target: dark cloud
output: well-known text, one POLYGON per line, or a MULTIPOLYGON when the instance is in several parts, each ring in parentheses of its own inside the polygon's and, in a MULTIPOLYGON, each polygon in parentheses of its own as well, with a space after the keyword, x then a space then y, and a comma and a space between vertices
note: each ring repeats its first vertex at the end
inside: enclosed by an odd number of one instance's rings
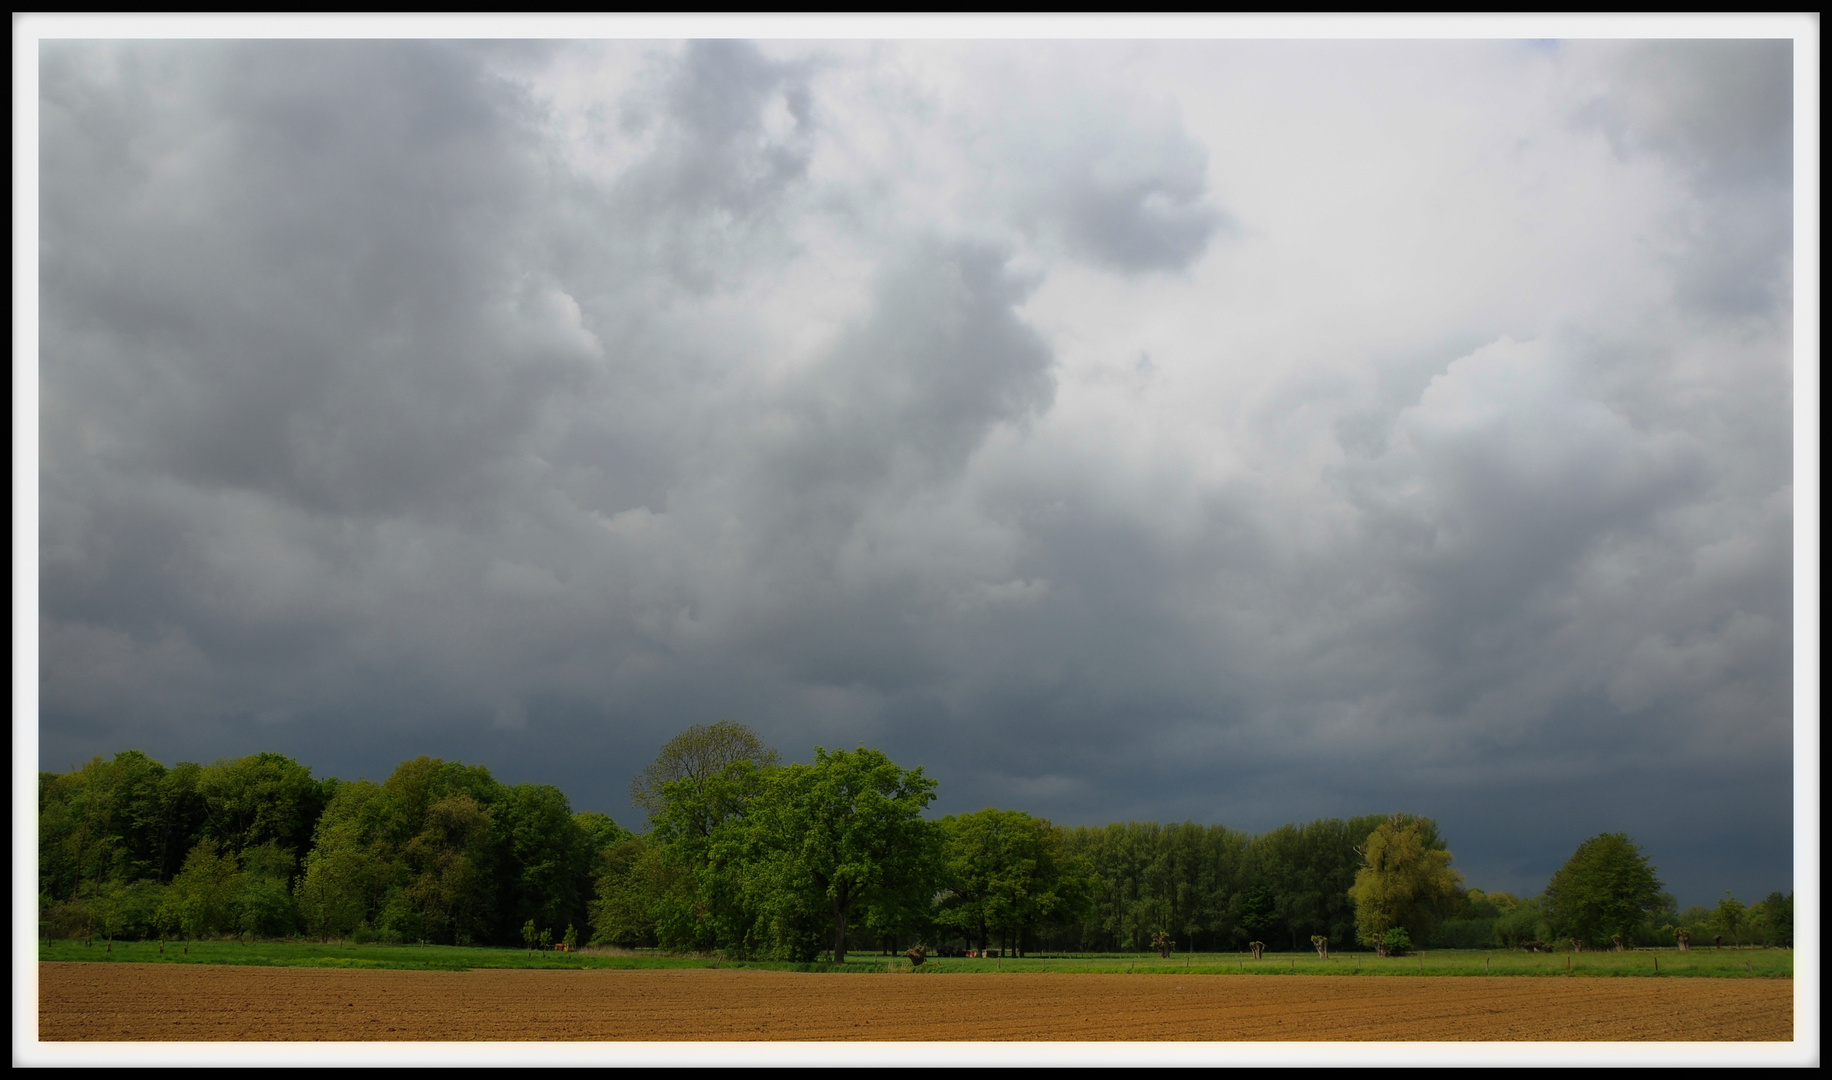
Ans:
MULTIPOLYGON (((940 777, 943 811, 1019 805, 1069 823, 1191 817, 1255 830, 1313 816, 1405 809, 1438 815, 1476 885, 1533 891, 1586 835, 1625 827, 1648 845, 1684 900, 1787 887, 1792 535, 1788 121, 1771 45, 1485 51, 1482 66, 1573 64, 1595 92, 1492 118, 1515 144, 1543 138, 1583 183, 1636 185, 1660 253, 1604 251, 1573 302, 1519 270, 1517 311, 1429 296, 1368 321, 1367 360, 1341 356, 1354 272, 1298 299, 1256 298, 1293 265, 1393 266, 1349 236, 1301 253, 1251 215, 1305 219, 1332 178, 1253 187, 1238 168, 1257 148, 1212 134, 1260 103, 1210 87, 1210 45, 1166 47, 1164 58, 1204 60, 1196 89, 1096 92, 1081 84, 1089 50, 1026 69, 1023 94, 926 62, 946 49, 802 49, 710 41, 601 54, 596 47, 413 43, 51 43, 41 50, 41 761, 47 768, 133 745, 170 759, 282 749, 330 774, 378 776, 419 752, 479 761, 627 818, 625 781, 679 728, 728 716, 754 724, 794 759, 816 745, 878 744, 940 777), (576 81, 616 66, 614 93, 576 81)), ((1286 92, 1331 94, 1333 73, 1295 47, 1273 59, 1286 92)), ((1438 101, 1488 100, 1461 87, 1451 46, 1413 56, 1438 101)), ((1470 252, 1475 242, 1399 222, 1406 243, 1470 252)), ((1401 142, 1389 171, 1433 168, 1432 147, 1401 142)), ((1544 234, 1578 236, 1593 224, 1576 216, 1544 234)))
POLYGON ((120 468, 151 470, 193 483, 243 488, 330 513, 391 513, 437 498, 473 498, 531 419, 541 397, 571 385, 580 347, 554 331, 538 281, 522 280, 531 253, 525 218, 542 191, 523 101, 461 52, 415 45, 282 43, 260 49, 222 45, 121 49, 113 80, 71 88, 80 51, 47 46, 44 67, 42 166, 48 175, 81 177, 77 185, 47 185, 43 208, 45 348, 57 360, 48 373, 49 404, 104 416, 120 468))

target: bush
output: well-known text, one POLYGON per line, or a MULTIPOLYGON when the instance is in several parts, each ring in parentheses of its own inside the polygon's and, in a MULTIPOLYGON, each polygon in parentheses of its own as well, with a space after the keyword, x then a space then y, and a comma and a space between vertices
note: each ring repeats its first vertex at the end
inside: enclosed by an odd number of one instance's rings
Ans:
POLYGON ((1388 956, 1403 956, 1413 949, 1413 943, 1407 931, 1402 927, 1394 927, 1385 933, 1385 942, 1388 956))
POLYGON ((143 940, 159 935, 159 913, 162 906, 166 887, 153 880, 142 880, 121 887, 114 893, 113 934, 116 938, 130 940, 143 940))
POLYGON ((1498 917, 1495 924, 1494 944, 1510 949, 1515 948, 1528 941, 1545 941, 1550 936, 1536 905, 1524 904, 1498 917))

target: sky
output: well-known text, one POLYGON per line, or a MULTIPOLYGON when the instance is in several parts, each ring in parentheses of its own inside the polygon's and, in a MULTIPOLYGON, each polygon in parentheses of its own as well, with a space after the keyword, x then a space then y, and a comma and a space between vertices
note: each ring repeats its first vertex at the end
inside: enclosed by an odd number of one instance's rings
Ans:
POLYGON ((1532 895, 1586 837, 1629 832, 1683 905, 1793 889, 1795 808, 1795 44, 1787 40, 705 40, 45 40, 38 45, 37 759, 49 771, 134 748, 168 763, 280 751, 326 776, 380 778, 419 754, 487 765, 505 783, 546 783, 639 829, 627 784, 672 734, 726 718, 749 724, 793 762, 825 747, 874 746, 940 780, 936 814, 1004 806, 1070 825, 1192 820, 1256 832, 1322 817, 1403 811, 1436 818, 1470 886, 1532 895))

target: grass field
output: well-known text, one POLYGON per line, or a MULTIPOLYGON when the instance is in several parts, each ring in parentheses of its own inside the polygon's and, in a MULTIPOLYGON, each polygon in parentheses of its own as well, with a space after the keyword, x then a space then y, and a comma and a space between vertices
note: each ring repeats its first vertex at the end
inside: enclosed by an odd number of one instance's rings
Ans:
MULTIPOLYGON (((1339 954, 1324 962, 1311 953, 1269 953, 1258 962, 1246 954, 1200 953, 1161 960, 1154 955, 1118 954, 1047 955, 1020 959, 930 959, 917 973, 1042 973, 1330 975, 1636 977, 1792 978, 1792 949, 1663 950, 1540 954, 1501 951, 1445 950, 1379 960, 1371 954, 1339 954)), ((878 973, 910 970, 909 960, 864 952, 852 952, 844 965, 722 960, 641 952, 530 953, 525 949, 278 941, 245 943, 229 941, 170 943, 144 942, 83 945, 82 941, 39 942, 41 962, 120 962, 446 971, 489 969, 634 970, 734 968, 781 971, 878 973)))

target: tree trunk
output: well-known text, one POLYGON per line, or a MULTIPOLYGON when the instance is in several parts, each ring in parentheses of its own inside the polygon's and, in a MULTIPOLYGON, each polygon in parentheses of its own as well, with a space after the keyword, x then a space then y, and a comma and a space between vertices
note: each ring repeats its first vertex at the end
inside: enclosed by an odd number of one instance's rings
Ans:
POLYGON ((833 903, 833 908, 835 920, 835 933, 833 947, 833 961, 836 965, 845 963, 846 939, 848 912, 836 898, 833 903))

